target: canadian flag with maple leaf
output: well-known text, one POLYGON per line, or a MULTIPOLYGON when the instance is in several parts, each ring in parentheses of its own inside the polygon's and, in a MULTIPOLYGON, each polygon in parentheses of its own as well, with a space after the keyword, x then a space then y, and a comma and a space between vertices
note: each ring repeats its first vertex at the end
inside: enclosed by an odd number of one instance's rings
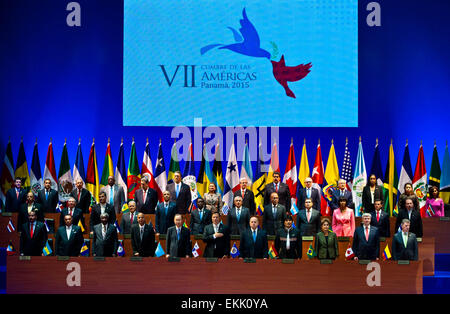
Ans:
MULTIPOLYGON (((291 196, 291 203, 293 207, 297 202, 297 195, 296 197, 297 191, 297 170, 294 149, 293 140, 291 140, 289 154, 285 170, 285 173, 283 179, 283 183, 287 184, 289 188, 291 196)), ((285 210, 289 210, 291 209, 287 209, 285 210)))

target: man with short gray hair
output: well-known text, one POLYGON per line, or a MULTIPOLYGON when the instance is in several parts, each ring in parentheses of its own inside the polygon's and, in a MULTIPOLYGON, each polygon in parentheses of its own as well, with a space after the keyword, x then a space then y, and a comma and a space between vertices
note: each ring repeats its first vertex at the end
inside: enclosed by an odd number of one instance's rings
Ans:
MULTIPOLYGON (((347 184, 345 180, 343 179, 339 179, 338 182, 338 187, 334 192, 333 190, 332 200, 330 204, 330 208, 331 208, 333 212, 335 209, 339 208, 339 200, 342 196, 343 197, 347 199, 347 207, 354 209, 354 205, 352 195, 352 193, 346 189, 347 184)), ((332 217, 332 212, 331 215, 332 217)))
POLYGON ((106 257, 115 257, 117 253, 118 244, 118 240, 117 231, 114 225, 108 223, 109 216, 106 212, 100 215, 101 223, 94 226, 93 242, 92 247, 93 256, 106 257))
POLYGON ((70 194, 70 196, 74 198, 76 202, 76 206, 81 209, 82 213, 89 213, 89 209, 91 201, 91 195, 90 191, 89 191, 83 187, 83 180, 80 178, 78 178, 75 183, 76 187, 74 188, 70 194))
POLYGON ((371 213, 364 213, 362 216, 362 226, 355 229, 353 240, 352 249, 355 255, 354 259, 357 260, 361 259, 364 260, 378 260, 380 255, 379 232, 376 227, 370 225, 371 219, 371 213))
POLYGON ((157 204, 158 200, 158 196, 156 191, 149 187, 149 180, 147 176, 143 176, 141 179, 141 188, 135 191, 134 199, 136 203, 137 212, 141 212, 145 214, 154 214, 157 204))

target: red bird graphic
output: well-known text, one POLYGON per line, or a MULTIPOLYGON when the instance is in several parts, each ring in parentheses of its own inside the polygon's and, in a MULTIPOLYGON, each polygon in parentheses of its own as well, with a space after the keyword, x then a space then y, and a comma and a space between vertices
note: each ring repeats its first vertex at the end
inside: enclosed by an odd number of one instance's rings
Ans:
POLYGON ((279 62, 271 61, 273 68, 273 74, 277 82, 284 87, 287 96, 294 98, 296 98, 294 93, 290 89, 287 84, 287 82, 294 82, 300 80, 306 76, 310 71, 310 69, 312 66, 311 62, 305 65, 301 64, 293 67, 289 67, 285 65, 284 55, 283 54, 279 62))

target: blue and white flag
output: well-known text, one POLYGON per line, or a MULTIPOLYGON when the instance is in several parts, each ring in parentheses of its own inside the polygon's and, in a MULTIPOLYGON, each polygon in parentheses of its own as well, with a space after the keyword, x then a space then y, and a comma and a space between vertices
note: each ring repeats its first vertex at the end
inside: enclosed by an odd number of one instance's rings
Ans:
POLYGON ((247 186, 250 188, 253 182, 253 174, 252 167, 250 159, 248 144, 247 142, 244 149, 242 162, 241 169, 241 174, 240 179, 246 178, 248 183, 247 186))
POLYGON ((86 181, 84 164, 81 147, 81 140, 79 140, 76 157, 75 163, 73 169, 73 179, 76 183, 77 179, 81 179, 83 182, 83 186, 85 189, 85 181, 86 181))
POLYGON ((30 178, 31 190, 35 196, 37 196, 39 189, 40 191, 43 187, 43 179, 42 179, 40 163, 39 158, 37 140, 34 146, 34 148, 31 167, 30 172, 30 178))
POLYGON ((123 240, 119 240, 119 242, 117 252, 117 256, 123 257, 125 254, 124 248, 123 245, 123 240))
POLYGON ((162 145, 160 140, 157 158, 154 175, 155 176, 155 180, 162 193, 166 190, 167 182, 167 176, 165 168, 164 157, 163 159, 162 145))
POLYGON ((293 202, 291 206, 291 207, 290 211, 292 215, 294 215, 298 214, 299 211, 298 208, 294 202, 293 202))
POLYGON ((159 241, 157 247, 155 251, 155 255, 156 257, 160 257, 164 255, 165 255, 165 253, 159 241))
POLYGON ((237 163, 234 142, 230 149, 227 166, 225 183, 223 200, 225 208, 226 204, 230 209, 233 205, 233 199, 234 193, 240 188, 239 182, 239 178, 238 167, 237 163))
POLYGON ((117 233, 121 233, 121 230, 118 222, 117 219, 114 223, 115 228, 116 228, 117 233))
POLYGON ((230 251, 230 254, 232 258, 235 258, 239 256, 240 254, 240 253, 237 247, 235 241, 230 251))
POLYGON ((377 180, 377 185, 383 186, 383 173, 379 149, 378 140, 377 140, 375 148, 374 155, 372 162, 371 168, 370 175, 374 174, 376 176, 377 180))
POLYGON ((127 178, 127 174, 125 168, 124 150, 123 145, 123 139, 120 145, 118 159, 116 166, 115 173, 115 180, 116 184, 122 187, 124 191, 125 198, 125 202, 126 201, 128 193, 127 192, 127 181, 126 183, 127 178))
POLYGON ((353 180, 353 184, 352 193, 353 199, 355 206, 355 216, 362 216, 362 192, 367 183, 367 175, 364 158, 362 144, 360 140, 358 149, 357 158, 353 180))
POLYGON ((408 142, 406 144, 400 174, 398 185, 398 190, 402 195, 405 191, 404 187, 406 183, 411 183, 412 185, 413 173, 410 158, 408 142))

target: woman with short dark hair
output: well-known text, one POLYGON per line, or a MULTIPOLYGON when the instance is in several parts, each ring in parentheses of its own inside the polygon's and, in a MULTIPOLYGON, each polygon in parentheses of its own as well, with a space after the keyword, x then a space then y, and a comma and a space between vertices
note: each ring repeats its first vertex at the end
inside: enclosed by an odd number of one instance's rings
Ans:
POLYGON ((315 250, 318 259, 336 259, 339 255, 338 239, 336 235, 333 231, 329 230, 331 223, 328 218, 324 218, 321 222, 320 227, 322 231, 318 232, 315 238, 314 250, 315 250))

